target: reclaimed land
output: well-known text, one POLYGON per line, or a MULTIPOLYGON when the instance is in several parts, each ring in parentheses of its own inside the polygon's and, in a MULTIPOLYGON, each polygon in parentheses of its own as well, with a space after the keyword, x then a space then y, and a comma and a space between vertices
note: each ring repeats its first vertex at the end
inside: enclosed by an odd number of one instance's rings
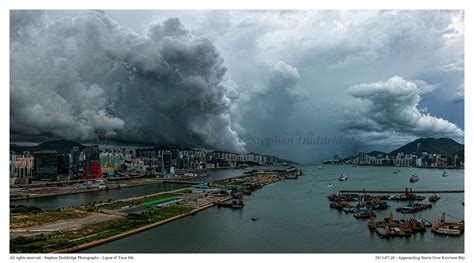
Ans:
MULTIPOLYGON (((196 213, 211 207, 215 205, 214 203, 209 203, 203 206, 183 213, 157 222, 134 229, 121 233, 101 239, 92 241, 90 242, 81 244, 76 246, 55 251, 52 253, 72 253, 76 252, 90 248, 106 243, 119 239, 135 234, 157 227, 171 222, 196 213)), ((226 201, 231 199, 231 197, 227 197, 220 200, 222 202, 226 201)))
MULTIPOLYGON (((202 183, 200 182, 192 181, 189 179, 201 178, 206 176, 198 176, 196 177, 182 177, 175 179, 166 179, 144 178, 127 178, 120 180, 112 180, 105 184, 106 188, 80 188, 78 183, 72 186, 72 183, 77 181, 64 181, 62 183, 67 185, 53 186, 44 186, 36 187, 26 190, 18 191, 10 193, 10 200, 13 201, 35 199, 57 196, 67 195, 91 192, 103 191, 117 189, 154 184, 169 183, 190 185, 202 183), (121 185, 126 184, 126 187, 121 185)), ((22 189, 20 186, 12 189, 18 190, 22 189)), ((27 187, 31 187, 31 185, 26 185, 27 187)))
POLYGON ((109 188, 105 189, 93 188, 92 189, 84 188, 79 188, 79 186, 64 186, 44 187, 32 188, 28 190, 24 190, 20 193, 10 193, 10 201, 25 200, 43 198, 57 196, 76 194, 82 193, 102 191, 116 189, 120 189, 126 187, 130 187, 147 185, 152 184, 162 183, 162 181, 154 179, 145 178, 143 179, 130 179, 122 181, 121 180, 122 184, 127 181, 127 186, 121 186, 117 184, 111 184, 105 185, 109 188))
POLYGON ((17 228, 10 234, 10 253, 70 253, 79 251, 128 236, 168 223, 198 212, 223 202, 230 200, 233 196, 221 192, 231 191, 237 194, 249 191, 249 188, 255 190, 268 184, 282 180, 288 175, 287 171, 274 171, 252 174, 234 179, 228 179, 213 185, 208 189, 216 191, 216 195, 205 192, 195 193, 192 188, 178 189, 173 191, 97 204, 88 204, 72 209, 63 209, 56 212, 65 212, 69 214, 82 210, 76 215, 63 218, 58 214, 51 214, 51 211, 36 211, 30 207, 22 212, 22 208, 15 207, 21 215, 31 218, 36 218, 36 223, 43 218, 56 217, 60 222, 50 219, 44 221, 56 221, 34 227, 17 228), (99 213, 111 215, 110 220, 100 221, 89 220, 99 213), (171 205, 159 205, 167 202, 171 205), (26 231, 34 229, 34 233, 26 231), (151 202, 155 206, 148 206, 151 202), (88 216, 87 221, 83 218, 88 216))

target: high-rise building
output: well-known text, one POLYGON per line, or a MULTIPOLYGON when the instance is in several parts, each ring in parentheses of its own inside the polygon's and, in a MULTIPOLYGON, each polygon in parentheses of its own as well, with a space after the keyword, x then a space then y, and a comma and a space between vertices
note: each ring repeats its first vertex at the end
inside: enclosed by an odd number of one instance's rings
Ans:
POLYGON ((162 156, 163 156, 163 167, 165 171, 164 172, 166 173, 170 173, 172 164, 172 153, 170 152, 164 152, 162 156))
POLYGON ((98 145, 93 145, 91 146, 86 148, 85 151, 85 161, 83 161, 83 167, 84 171, 82 177, 81 175, 81 179, 96 179, 100 178, 102 174, 101 171, 100 164, 99 149, 98 145))
POLYGON ((57 173, 63 175, 69 175, 69 163, 70 165, 69 155, 67 154, 58 154, 57 157, 57 173))
POLYGON ((42 181, 57 181, 58 163, 58 155, 56 151, 40 151, 34 153, 34 167, 33 180, 42 181))
POLYGON ((417 143, 416 154, 418 157, 421 156, 421 143, 417 143))
POLYGON ((72 147, 71 154, 72 171, 72 175, 73 179, 78 179, 80 164, 79 160, 80 156, 80 152, 79 147, 72 147))

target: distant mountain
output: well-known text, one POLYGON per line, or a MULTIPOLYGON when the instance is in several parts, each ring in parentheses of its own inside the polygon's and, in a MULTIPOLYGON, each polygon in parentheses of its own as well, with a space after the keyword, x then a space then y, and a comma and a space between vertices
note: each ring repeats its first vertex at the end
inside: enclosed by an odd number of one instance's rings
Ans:
POLYGON ((421 152, 436 153, 441 154, 447 156, 452 156, 455 154, 461 155, 461 153, 464 158, 464 145, 461 144, 449 138, 420 138, 401 147, 389 153, 390 156, 394 156, 401 152, 408 153, 406 154, 416 153, 418 143, 422 144, 421 145, 421 152))
POLYGON ((35 146, 23 146, 15 144, 10 144, 10 151, 14 151, 18 153, 25 151, 36 152, 34 151, 54 150, 58 151, 60 153, 67 153, 71 152, 72 147, 79 147, 80 151, 87 147, 77 142, 76 142, 68 140, 54 140, 50 141, 47 141, 35 146))

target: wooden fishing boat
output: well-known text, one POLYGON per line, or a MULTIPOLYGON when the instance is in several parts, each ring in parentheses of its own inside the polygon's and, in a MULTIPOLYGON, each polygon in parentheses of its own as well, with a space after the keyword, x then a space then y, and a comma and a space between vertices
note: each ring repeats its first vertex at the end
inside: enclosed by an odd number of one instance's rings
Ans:
POLYGON ((432 232, 437 234, 444 235, 451 235, 458 236, 462 234, 464 230, 464 220, 462 220, 455 222, 447 222, 445 213, 442 213, 442 214, 440 218, 435 224, 432 228, 432 232))
POLYGON ((431 202, 435 202, 439 200, 440 198, 441 197, 437 196, 434 192, 433 195, 429 197, 429 201, 431 202))

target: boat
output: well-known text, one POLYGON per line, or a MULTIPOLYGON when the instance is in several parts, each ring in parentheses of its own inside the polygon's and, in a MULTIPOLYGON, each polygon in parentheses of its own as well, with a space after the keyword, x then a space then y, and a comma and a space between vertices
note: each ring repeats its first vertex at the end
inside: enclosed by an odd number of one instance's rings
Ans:
POLYGON ((418 181, 419 181, 419 177, 415 175, 412 175, 409 180, 411 182, 409 183, 414 183, 418 181))
POLYGON ((445 169, 442 174, 443 177, 447 177, 448 175, 447 171, 445 169))
POLYGON ((437 234, 444 235, 451 235, 458 236, 462 234, 464 230, 464 220, 462 220, 455 222, 447 222, 445 217, 447 216, 443 212, 440 218, 435 224, 432 228, 432 232, 437 234))
POLYGON ((251 217, 250 219, 255 222, 256 221, 261 220, 257 217, 251 217))
POLYGON ((320 169, 324 168, 321 166, 316 167, 319 169, 320 169))
POLYGON ((441 197, 437 196, 434 192, 433 195, 429 197, 429 201, 431 202, 435 202, 439 200, 440 198, 441 197))
POLYGON ((380 226, 375 228, 375 231, 380 238, 384 238, 389 239, 391 237, 391 233, 390 228, 386 225, 384 226, 380 226))
POLYGON ((241 209, 245 206, 244 205, 242 198, 242 195, 236 195, 234 196, 233 196, 231 201, 229 204, 228 202, 224 203, 218 203, 218 207, 227 207, 235 209, 241 209))
POLYGON ((414 213, 418 211, 419 210, 417 210, 413 207, 406 206, 404 207, 396 208, 397 213, 398 212, 405 213, 414 213))
POLYGON ((411 235, 411 229, 409 228, 397 227, 393 227, 391 230, 391 235, 396 236, 402 237, 406 237, 411 235))
POLYGON ((406 213, 415 213, 415 212, 429 208, 433 208, 431 204, 424 204, 416 202, 412 202, 410 201, 406 206, 402 207, 396 209, 397 212, 406 213))
POLYGON ((370 217, 368 224, 368 228, 371 230, 375 230, 378 226, 378 224, 375 220, 375 217, 370 217))
POLYGON ((347 202, 343 202, 340 201, 336 202, 331 202, 330 204, 330 208, 338 209, 340 210, 347 207, 351 207, 347 202))
POLYGON ((342 210, 347 213, 355 213, 357 209, 355 207, 351 206, 344 206, 346 207, 342 207, 342 210))
POLYGON ((340 181, 344 181, 348 179, 348 178, 345 174, 341 174, 341 175, 338 180, 340 181))
POLYGON ((357 218, 361 218, 361 219, 365 218, 376 217, 376 214, 371 210, 373 209, 363 208, 361 209, 359 209, 354 212, 354 217, 357 218))

